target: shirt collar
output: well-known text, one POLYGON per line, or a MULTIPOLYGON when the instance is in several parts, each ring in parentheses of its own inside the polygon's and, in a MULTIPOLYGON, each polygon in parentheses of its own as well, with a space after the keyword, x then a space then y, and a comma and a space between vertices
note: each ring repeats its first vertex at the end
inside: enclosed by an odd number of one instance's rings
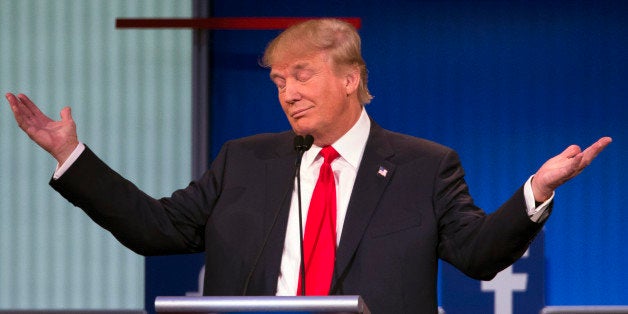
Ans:
MULTIPOLYGON (((356 169, 358 169, 366 144, 370 131, 370 125, 371 123, 364 107, 363 108, 360 117, 353 127, 339 139, 331 145, 340 155, 344 159, 352 166, 356 169)), ((322 148, 315 145, 313 145, 310 150, 306 151, 303 157, 302 165, 310 166, 314 161, 322 148)))

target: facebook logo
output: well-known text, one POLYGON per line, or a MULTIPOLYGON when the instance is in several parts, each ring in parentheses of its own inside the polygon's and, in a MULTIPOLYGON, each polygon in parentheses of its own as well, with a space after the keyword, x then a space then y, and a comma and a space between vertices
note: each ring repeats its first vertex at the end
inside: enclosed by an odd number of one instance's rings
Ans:
POLYGON ((203 296, 204 283, 205 271, 205 265, 203 264, 199 272, 197 282, 198 282, 198 286, 197 291, 189 291, 185 293, 186 296, 195 297, 203 296))
MULTIPOLYGON (((513 265, 500 272, 492 281, 481 281, 481 292, 494 292, 494 313, 505 314, 513 314, 513 292, 527 292, 528 273, 513 273, 513 265)), ((526 258, 530 255, 528 249, 522 258, 526 258)))
POLYGON ((492 281, 478 281, 467 277, 448 263, 442 263, 441 284, 441 305, 447 314, 466 313, 524 314, 531 313, 538 314, 545 305, 544 290, 544 249, 543 244, 544 238, 543 234, 539 234, 525 254, 514 264, 500 272, 492 281))

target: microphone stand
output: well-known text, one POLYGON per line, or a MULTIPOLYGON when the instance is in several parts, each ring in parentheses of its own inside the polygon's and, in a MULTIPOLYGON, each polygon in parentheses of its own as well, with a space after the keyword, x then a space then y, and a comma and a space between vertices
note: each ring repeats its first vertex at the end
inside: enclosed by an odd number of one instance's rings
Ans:
POLYGON ((300 167, 303 155, 311 146, 313 142, 313 137, 309 135, 304 136, 296 136, 294 140, 295 148, 297 151, 297 157, 295 165, 295 176, 297 180, 298 213, 299 223, 299 232, 300 254, 301 263, 300 264, 301 290, 301 295, 306 296, 306 289, 305 291, 306 283, 305 269, 304 246, 303 221, 301 193, 300 167))
MULTIPOLYGON (((306 135, 305 137, 297 135, 294 139, 294 147, 297 152, 297 158, 295 162, 295 176, 297 179, 298 188, 299 216, 299 227, 301 231, 300 242, 301 264, 301 272, 303 283, 302 295, 305 295, 305 290, 304 286, 305 278, 304 255, 303 250, 303 243, 301 198, 300 179, 300 166, 303 154, 310 148, 313 142, 313 137, 310 135, 306 135)), ((264 239, 261 247, 255 258, 252 266, 245 280, 242 291, 242 296, 247 295, 249 285, 261 256, 269 240, 272 230, 275 226, 281 210, 280 206, 275 213, 271 227, 264 239)), ((281 203, 282 205, 290 191, 286 191, 282 199, 281 203)))

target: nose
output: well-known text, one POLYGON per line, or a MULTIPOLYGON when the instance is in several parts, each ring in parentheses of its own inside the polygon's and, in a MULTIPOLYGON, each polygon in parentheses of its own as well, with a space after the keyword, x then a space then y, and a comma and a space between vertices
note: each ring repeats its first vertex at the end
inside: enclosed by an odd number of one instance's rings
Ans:
POLYGON ((299 86, 298 82, 295 82, 291 80, 287 80, 286 82, 285 91, 286 102, 292 104, 300 100, 301 100, 302 97, 299 91, 299 86))

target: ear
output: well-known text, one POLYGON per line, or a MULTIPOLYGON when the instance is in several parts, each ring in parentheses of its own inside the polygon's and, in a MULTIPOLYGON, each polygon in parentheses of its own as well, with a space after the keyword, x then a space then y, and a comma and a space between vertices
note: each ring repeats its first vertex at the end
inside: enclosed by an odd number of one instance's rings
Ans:
POLYGON ((360 76, 360 71, 358 66, 352 66, 347 68, 347 71, 345 75, 345 82, 346 94, 348 95, 352 94, 356 92, 360 84, 361 77, 360 76))

